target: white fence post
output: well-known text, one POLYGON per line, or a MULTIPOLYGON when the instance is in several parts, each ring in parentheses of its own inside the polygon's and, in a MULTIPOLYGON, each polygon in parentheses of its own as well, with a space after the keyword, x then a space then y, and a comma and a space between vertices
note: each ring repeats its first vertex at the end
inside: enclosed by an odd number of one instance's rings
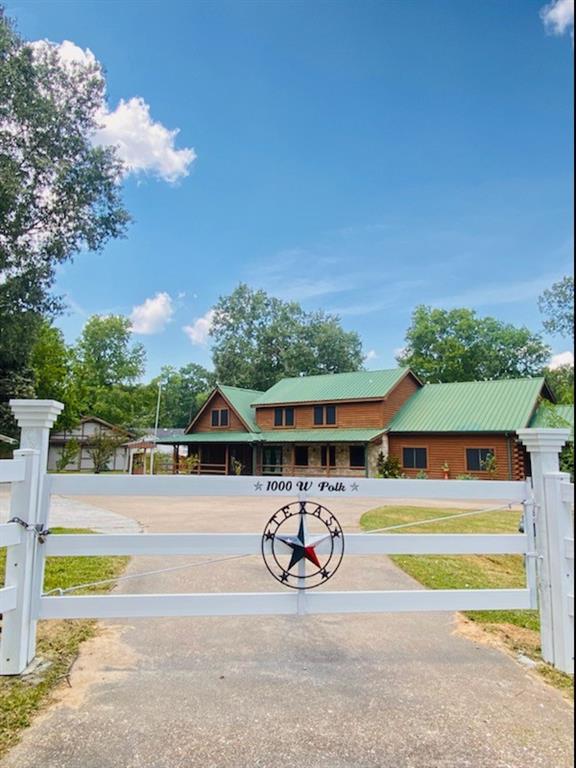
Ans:
POLYGON ((568 473, 547 473, 544 478, 545 492, 545 503, 549 540, 552 618, 555 667, 564 672, 574 674, 574 650, 573 617, 570 613, 569 601, 574 592, 573 585, 573 569, 567 556, 566 547, 567 543, 573 535, 572 514, 572 499, 564 496, 565 489, 571 493, 568 473))
POLYGON ((563 557, 550 526, 558 524, 555 519, 560 513, 557 506, 547 503, 545 475, 559 475, 559 455, 562 448, 569 438, 570 429, 536 428, 518 430, 518 434, 531 456, 533 490, 536 507, 536 543, 541 644, 542 657, 547 663, 556 664, 555 647, 558 643, 557 638, 555 643, 555 629, 553 603, 555 594, 560 587, 557 581, 554 561, 563 557))
MULTIPOLYGON (((19 675, 29 663, 29 638, 31 623, 31 590, 35 541, 35 532, 27 529, 20 544, 8 547, 6 561, 5 586, 14 586, 16 590, 16 608, 3 614, 0 652, 0 675, 19 675)), ((17 518, 28 524, 35 519, 39 473, 39 452, 29 449, 14 452, 14 458, 23 459, 25 463, 25 477, 23 482, 12 484, 10 513, 12 518, 17 518)))
POLYGON ((9 549, 7 558, 6 579, 17 586, 17 610, 7 613, 3 620, 3 634, 7 631, 7 637, 3 637, 0 670, 1 674, 20 674, 35 656, 36 640, 36 619, 42 586, 45 560, 43 546, 39 543, 35 528, 45 529, 48 521, 49 501, 45 480, 48 459, 49 431, 64 406, 60 402, 49 400, 10 400, 10 406, 21 430, 20 449, 16 454, 26 459, 26 478, 24 483, 12 485, 12 516, 20 518, 28 527, 22 544, 9 549))

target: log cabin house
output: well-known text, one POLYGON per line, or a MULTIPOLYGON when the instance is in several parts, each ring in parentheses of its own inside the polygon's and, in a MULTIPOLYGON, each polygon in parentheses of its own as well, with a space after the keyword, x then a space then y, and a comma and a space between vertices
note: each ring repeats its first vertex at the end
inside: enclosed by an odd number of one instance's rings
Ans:
POLYGON ((516 438, 516 430, 533 425, 537 419, 543 420, 541 400, 554 401, 554 396, 543 378, 424 385, 410 369, 355 372, 283 379, 265 392, 220 385, 213 390, 202 408, 182 434, 158 441, 173 446, 175 459, 182 447, 186 447, 194 470, 200 474, 220 474, 375 477, 380 453, 397 457, 406 477, 453 478, 464 476, 499 479, 523 479, 528 471, 527 455, 516 438))

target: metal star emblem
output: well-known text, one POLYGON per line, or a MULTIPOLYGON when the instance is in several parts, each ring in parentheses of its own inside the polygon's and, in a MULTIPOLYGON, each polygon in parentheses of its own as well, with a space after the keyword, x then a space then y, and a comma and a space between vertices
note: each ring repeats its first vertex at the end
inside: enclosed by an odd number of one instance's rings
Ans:
POLYGON ((262 553, 266 566, 271 574, 285 586, 296 589, 310 589, 321 585, 334 574, 341 562, 344 550, 344 536, 340 525, 330 511, 321 505, 298 501, 286 505, 280 509, 269 519, 262 536, 262 553), (296 534, 292 533, 296 521, 298 526, 296 534))
POLYGON ((287 569, 289 572, 291 568, 303 559, 310 561, 319 568, 322 567, 315 551, 316 546, 327 538, 326 536, 320 537, 313 541, 307 539, 304 520, 304 514, 301 514, 298 533, 297 536, 285 536, 279 535, 277 538, 292 549, 291 559, 287 569))

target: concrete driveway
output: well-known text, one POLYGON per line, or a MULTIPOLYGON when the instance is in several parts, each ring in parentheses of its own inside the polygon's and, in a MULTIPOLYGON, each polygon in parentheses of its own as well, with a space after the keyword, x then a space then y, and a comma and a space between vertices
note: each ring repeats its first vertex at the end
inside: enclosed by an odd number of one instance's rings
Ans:
MULTIPOLYGON (((502 652, 459 634, 454 614, 350 615, 346 616, 166 619, 105 622, 100 636, 85 644, 71 676, 72 687, 58 690, 57 703, 35 721, 17 747, 0 763, 5 768, 337 768, 564 768, 572 765, 572 708, 562 697, 502 652)), ((217 531, 260 532, 281 499, 81 499, 82 504, 124 515, 151 531, 217 531)), ((257 557, 127 581, 119 587, 120 592, 275 591, 277 587, 257 557)), ((327 588, 407 589, 416 585, 386 558, 350 557, 327 588)), ((353 499, 327 502, 347 531, 356 530, 361 512, 374 506, 374 500, 353 499)), ((133 573, 200 559, 192 558, 134 558, 128 569, 133 573)))

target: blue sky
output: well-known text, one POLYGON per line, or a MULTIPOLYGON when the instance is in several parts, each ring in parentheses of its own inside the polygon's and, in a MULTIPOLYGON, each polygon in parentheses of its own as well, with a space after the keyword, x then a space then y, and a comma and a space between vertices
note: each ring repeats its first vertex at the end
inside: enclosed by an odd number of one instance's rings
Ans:
MULTIPOLYGON (((215 301, 242 281, 281 297, 340 314, 344 327, 360 332, 370 368, 392 367, 415 305, 464 306, 540 331, 537 296, 554 281, 572 272, 572 121, 573 1, 563 0, 542 12, 543 3, 526 0, 441 0, 293 2, 105 2, 13 1, 6 6, 26 40, 69 41, 101 62, 106 72, 108 100, 103 140, 120 141, 131 171, 124 180, 125 202, 134 218, 126 239, 110 243, 101 254, 83 254, 59 271, 56 289, 67 296, 71 311, 57 322, 72 342, 90 314, 114 312, 133 316, 136 339, 146 344, 149 375, 165 364, 209 363, 209 312, 215 301)), ((549 339, 556 353, 568 349, 567 340, 549 339)))

